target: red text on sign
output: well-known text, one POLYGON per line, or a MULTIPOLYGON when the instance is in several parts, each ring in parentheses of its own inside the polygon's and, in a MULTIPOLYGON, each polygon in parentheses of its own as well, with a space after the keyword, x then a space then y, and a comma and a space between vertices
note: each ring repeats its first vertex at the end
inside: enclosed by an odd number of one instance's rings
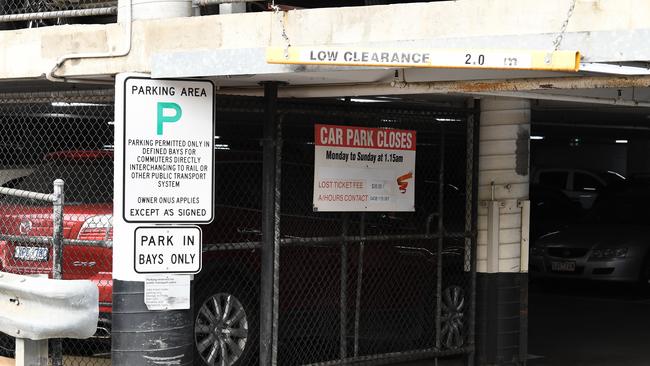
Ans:
POLYGON ((371 128, 347 126, 325 125, 317 125, 315 131, 315 144, 321 146, 331 146, 346 147, 369 148, 388 149, 399 150, 416 150, 416 132, 409 130, 402 130, 382 128, 371 128))

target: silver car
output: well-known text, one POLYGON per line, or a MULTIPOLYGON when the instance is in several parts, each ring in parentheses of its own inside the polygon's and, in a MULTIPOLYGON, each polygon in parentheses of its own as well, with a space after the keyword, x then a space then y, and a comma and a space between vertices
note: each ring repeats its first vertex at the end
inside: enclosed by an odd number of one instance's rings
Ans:
POLYGON ((606 281, 647 283, 650 278, 650 263, 648 257, 650 245, 650 186, 643 184, 628 184, 624 187, 603 193, 590 215, 585 221, 560 230, 541 235, 531 247, 530 254, 530 275, 533 279, 541 278, 585 279, 606 281))

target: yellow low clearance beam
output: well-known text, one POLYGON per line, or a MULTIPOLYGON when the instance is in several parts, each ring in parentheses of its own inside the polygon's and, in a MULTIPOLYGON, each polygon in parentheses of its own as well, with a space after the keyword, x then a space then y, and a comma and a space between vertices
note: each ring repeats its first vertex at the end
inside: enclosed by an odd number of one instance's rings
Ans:
POLYGON ((481 69, 528 70, 562 71, 573 72, 579 71, 580 61, 580 53, 576 51, 513 50, 477 49, 391 49, 369 48, 363 49, 351 47, 311 46, 309 47, 273 47, 267 48, 267 63, 274 64, 286 64, 383 67, 416 68, 458 68, 481 69))

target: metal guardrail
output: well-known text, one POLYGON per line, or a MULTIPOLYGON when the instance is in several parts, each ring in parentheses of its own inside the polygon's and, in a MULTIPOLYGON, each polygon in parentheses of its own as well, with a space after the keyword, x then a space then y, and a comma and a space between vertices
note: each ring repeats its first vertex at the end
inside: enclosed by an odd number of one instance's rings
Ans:
MULTIPOLYGON (((0 187, 0 194, 23 198, 43 201, 52 203, 53 207, 53 225, 52 248, 52 278, 56 280, 62 279, 62 264, 63 242, 63 218, 64 196, 64 180, 58 179, 53 182, 53 194, 33 192, 23 190, 0 187)), ((54 339, 52 342, 52 366, 62 366, 63 362, 62 357, 62 344, 60 339, 54 339)), ((4 309, 0 308, 0 319, 2 316, 4 309)), ((0 284, 7 285, 7 281, 0 281, 0 284)), ((29 293, 23 293, 24 296, 29 296, 29 293)), ((98 300, 94 302, 97 304, 98 300)))
POLYGON ((83 339, 91 337, 96 332, 98 315, 98 288, 91 280, 55 280, 0 272, 0 331, 15 337, 36 340, 65 337, 83 339))

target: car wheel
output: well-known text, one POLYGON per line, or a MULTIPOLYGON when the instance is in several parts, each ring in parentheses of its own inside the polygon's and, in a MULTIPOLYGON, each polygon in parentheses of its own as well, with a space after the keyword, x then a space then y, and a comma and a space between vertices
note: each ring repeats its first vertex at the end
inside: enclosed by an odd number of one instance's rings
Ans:
POLYGON ((455 285, 447 286, 442 292, 441 299, 441 343, 446 349, 456 349, 464 346, 465 334, 465 309, 466 303, 465 296, 465 292, 462 287, 455 285))
POLYGON ((222 291, 200 297, 195 314, 194 334, 195 344, 195 363, 212 366, 217 365, 221 366, 244 365, 249 364, 258 348, 257 325, 257 309, 249 299, 236 291, 222 291))

